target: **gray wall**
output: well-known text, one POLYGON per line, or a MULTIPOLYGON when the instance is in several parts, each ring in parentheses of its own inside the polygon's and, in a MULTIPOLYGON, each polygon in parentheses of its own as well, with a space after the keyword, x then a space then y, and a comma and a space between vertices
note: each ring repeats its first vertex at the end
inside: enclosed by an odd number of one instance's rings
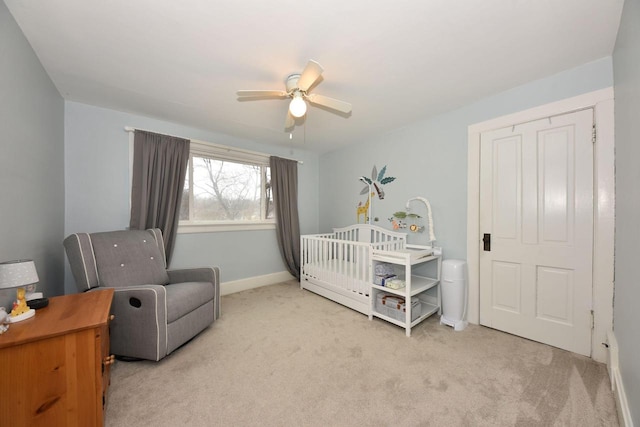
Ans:
MULTIPOLYGON (((64 225, 64 135, 63 130, 64 102, 4 3, 0 1, 0 135, 0 253, 0 261, 28 258, 34 260, 40 280, 38 287, 47 296, 63 294, 63 250, 62 245, 64 225)), ((0 295, 0 305, 6 306, 15 296, 15 291, 3 291, 0 295)))
MULTIPOLYGON (((226 135, 201 130, 163 121, 93 106, 67 101, 65 117, 65 154, 66 210, 65 233, 107 231, 127 228, 129 221, 129 135, 123 128, 128 126, 276 155, 303 160, 304 164, 299 165, 299 197, 301 233, 315 233, 318 229, 318 201, 317 192, 318 158, 317 154, 291 147, 277 147, 260 144, 226 135)), ((171 268, 216 265, 221 268, 221 280, 225 282, 285 271, 285 267, 280 257, 274 230, 256 231, 179 234, 176 241, 171 268)), ((67 293, 76 291, 72 276, 67 269, 65 286, 67 293)))
MULTIPOLYGON (((367 197, 358 195, 363 186, 357 179, 362 175, 370 176, 373 164, 380 168, 387 164, 387 175, 397 177, 396 181, 384 186, 386 196, 384 200, 374 200, 373 216, 379 217, 381 226, 390 228, 388 217, 398 210, 403 210, 407 200, 414 196, 426 197, 432 204, 437 244, 443 247, 445 258, 466 258, 467 192, 467 129, 469 125, 543 104, 612 86, 613 80, 612 62, 610 56, 599 60, 510 90, 482 100, 454 111, 422 121, 350 147, 323 155, 320 160, 320 228, 322 232, 330 231, 332 227, 348 225, 355 222, 356 207, 359 201, 365 202, 367 197)), ((410 241, 417 244, 426 243, 426 234, 409 235, 410 241)), ((425 208, 414 201, 411 208, 418 214, 424 214, 425 208)))
POLYGON ((613 58, 615 87, 616 180, 615 289, 614 314, 614 330, 619 346, 619 360, 622 377, 635 426, 640 424, 640 336, 637 329, 640 322, 640 291, 638 265, 638 254, 640 250, 640 228, 639 224, 640 212, 640 169, 638 165, 640 158, 640 70, 640 0, 626 0, 613 58))

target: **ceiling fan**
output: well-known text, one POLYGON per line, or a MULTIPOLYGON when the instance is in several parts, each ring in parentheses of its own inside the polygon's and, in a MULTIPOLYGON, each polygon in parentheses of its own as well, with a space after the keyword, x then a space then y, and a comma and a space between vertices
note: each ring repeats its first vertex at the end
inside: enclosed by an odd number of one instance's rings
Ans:
POLYGON ((259 98, 291 98, 287 115, 285 122, 285 130, 292 128, 295 124, 295 118, 303 117, 306 113, 307 107, 306 100, 311 104, 323 106, 329 109, 347 114, 351 113, 352 107, 350 103, 342 101, 321 95, 308 93, 311 87, 319 78, 324 70, 318 62, 310 59, 301 74, 290 74, 285 80, 285 84, 286 90, 241 90, 237 91, 238 98, 249 100, 259 98))

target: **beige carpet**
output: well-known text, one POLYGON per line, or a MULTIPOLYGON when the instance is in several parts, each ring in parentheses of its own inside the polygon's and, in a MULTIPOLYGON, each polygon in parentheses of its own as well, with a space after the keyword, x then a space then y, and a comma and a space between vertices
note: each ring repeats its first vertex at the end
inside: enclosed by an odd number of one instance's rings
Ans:
POLYGON ((160 362, 118 362, 113 366, 106 418, 106 426, 515 426, 618 426, 615 406, 605 366, 585 357, 472 324, 461 333, 439 324, 436 315, 414 328, 411 338, 405 337, 404 330, 381 320, 369 321, 367 317, 307 291, 301 291, 296 281, 242 292, 222 297, 222 318, 189 343, 160 362))

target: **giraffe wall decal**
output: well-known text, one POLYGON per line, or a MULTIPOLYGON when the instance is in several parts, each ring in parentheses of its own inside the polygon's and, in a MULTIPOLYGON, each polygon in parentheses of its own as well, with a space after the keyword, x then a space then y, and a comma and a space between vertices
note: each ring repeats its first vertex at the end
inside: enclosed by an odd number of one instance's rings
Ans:
POLYGON ((382 186, 392 182, 397 178, 393 177, 385 177, 387 167, 386 165, 378 172, 376 167, 374 164, 370 178, 363 176, 358 178, 366 185, 360 193, 361 195, 368 194, 366 204, 359 203, 357 207, 357 223, 360 223, 360 215, 364 215, 364 222, 370 221, 372 216, 372 207, 371 205, 372 197, 377 194, 379 199, 383 200, 385 196, 382 186))
POLYGON ((363 206, 361 201, 357 208, 357 223, 360 223, 360 215, 363 215, 365 224, 368 220, 368 210, 370 205, 371 195, 369 195, 365 204, 363 206))

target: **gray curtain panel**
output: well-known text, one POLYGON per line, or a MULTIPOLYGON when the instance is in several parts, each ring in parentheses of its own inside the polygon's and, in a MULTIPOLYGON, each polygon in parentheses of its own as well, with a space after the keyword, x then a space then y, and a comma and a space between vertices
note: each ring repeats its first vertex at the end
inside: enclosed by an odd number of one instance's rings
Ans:
POLYGON ((189 156, 190 140, 144 131, 136 130, 134 140, 134 154, 132 184, 130 228, 140 230, 159 228, 163 234, 168 265, 171 258, 178 224, 182 193, 189 156))
POLYGON ((289 272, 299 280, 300 276, 300 233, 298 207, 297 161, 290 160, 277 157, 270 157, 271 184, 273 191, 275 210, 277 239, 281 254, 289 272))

